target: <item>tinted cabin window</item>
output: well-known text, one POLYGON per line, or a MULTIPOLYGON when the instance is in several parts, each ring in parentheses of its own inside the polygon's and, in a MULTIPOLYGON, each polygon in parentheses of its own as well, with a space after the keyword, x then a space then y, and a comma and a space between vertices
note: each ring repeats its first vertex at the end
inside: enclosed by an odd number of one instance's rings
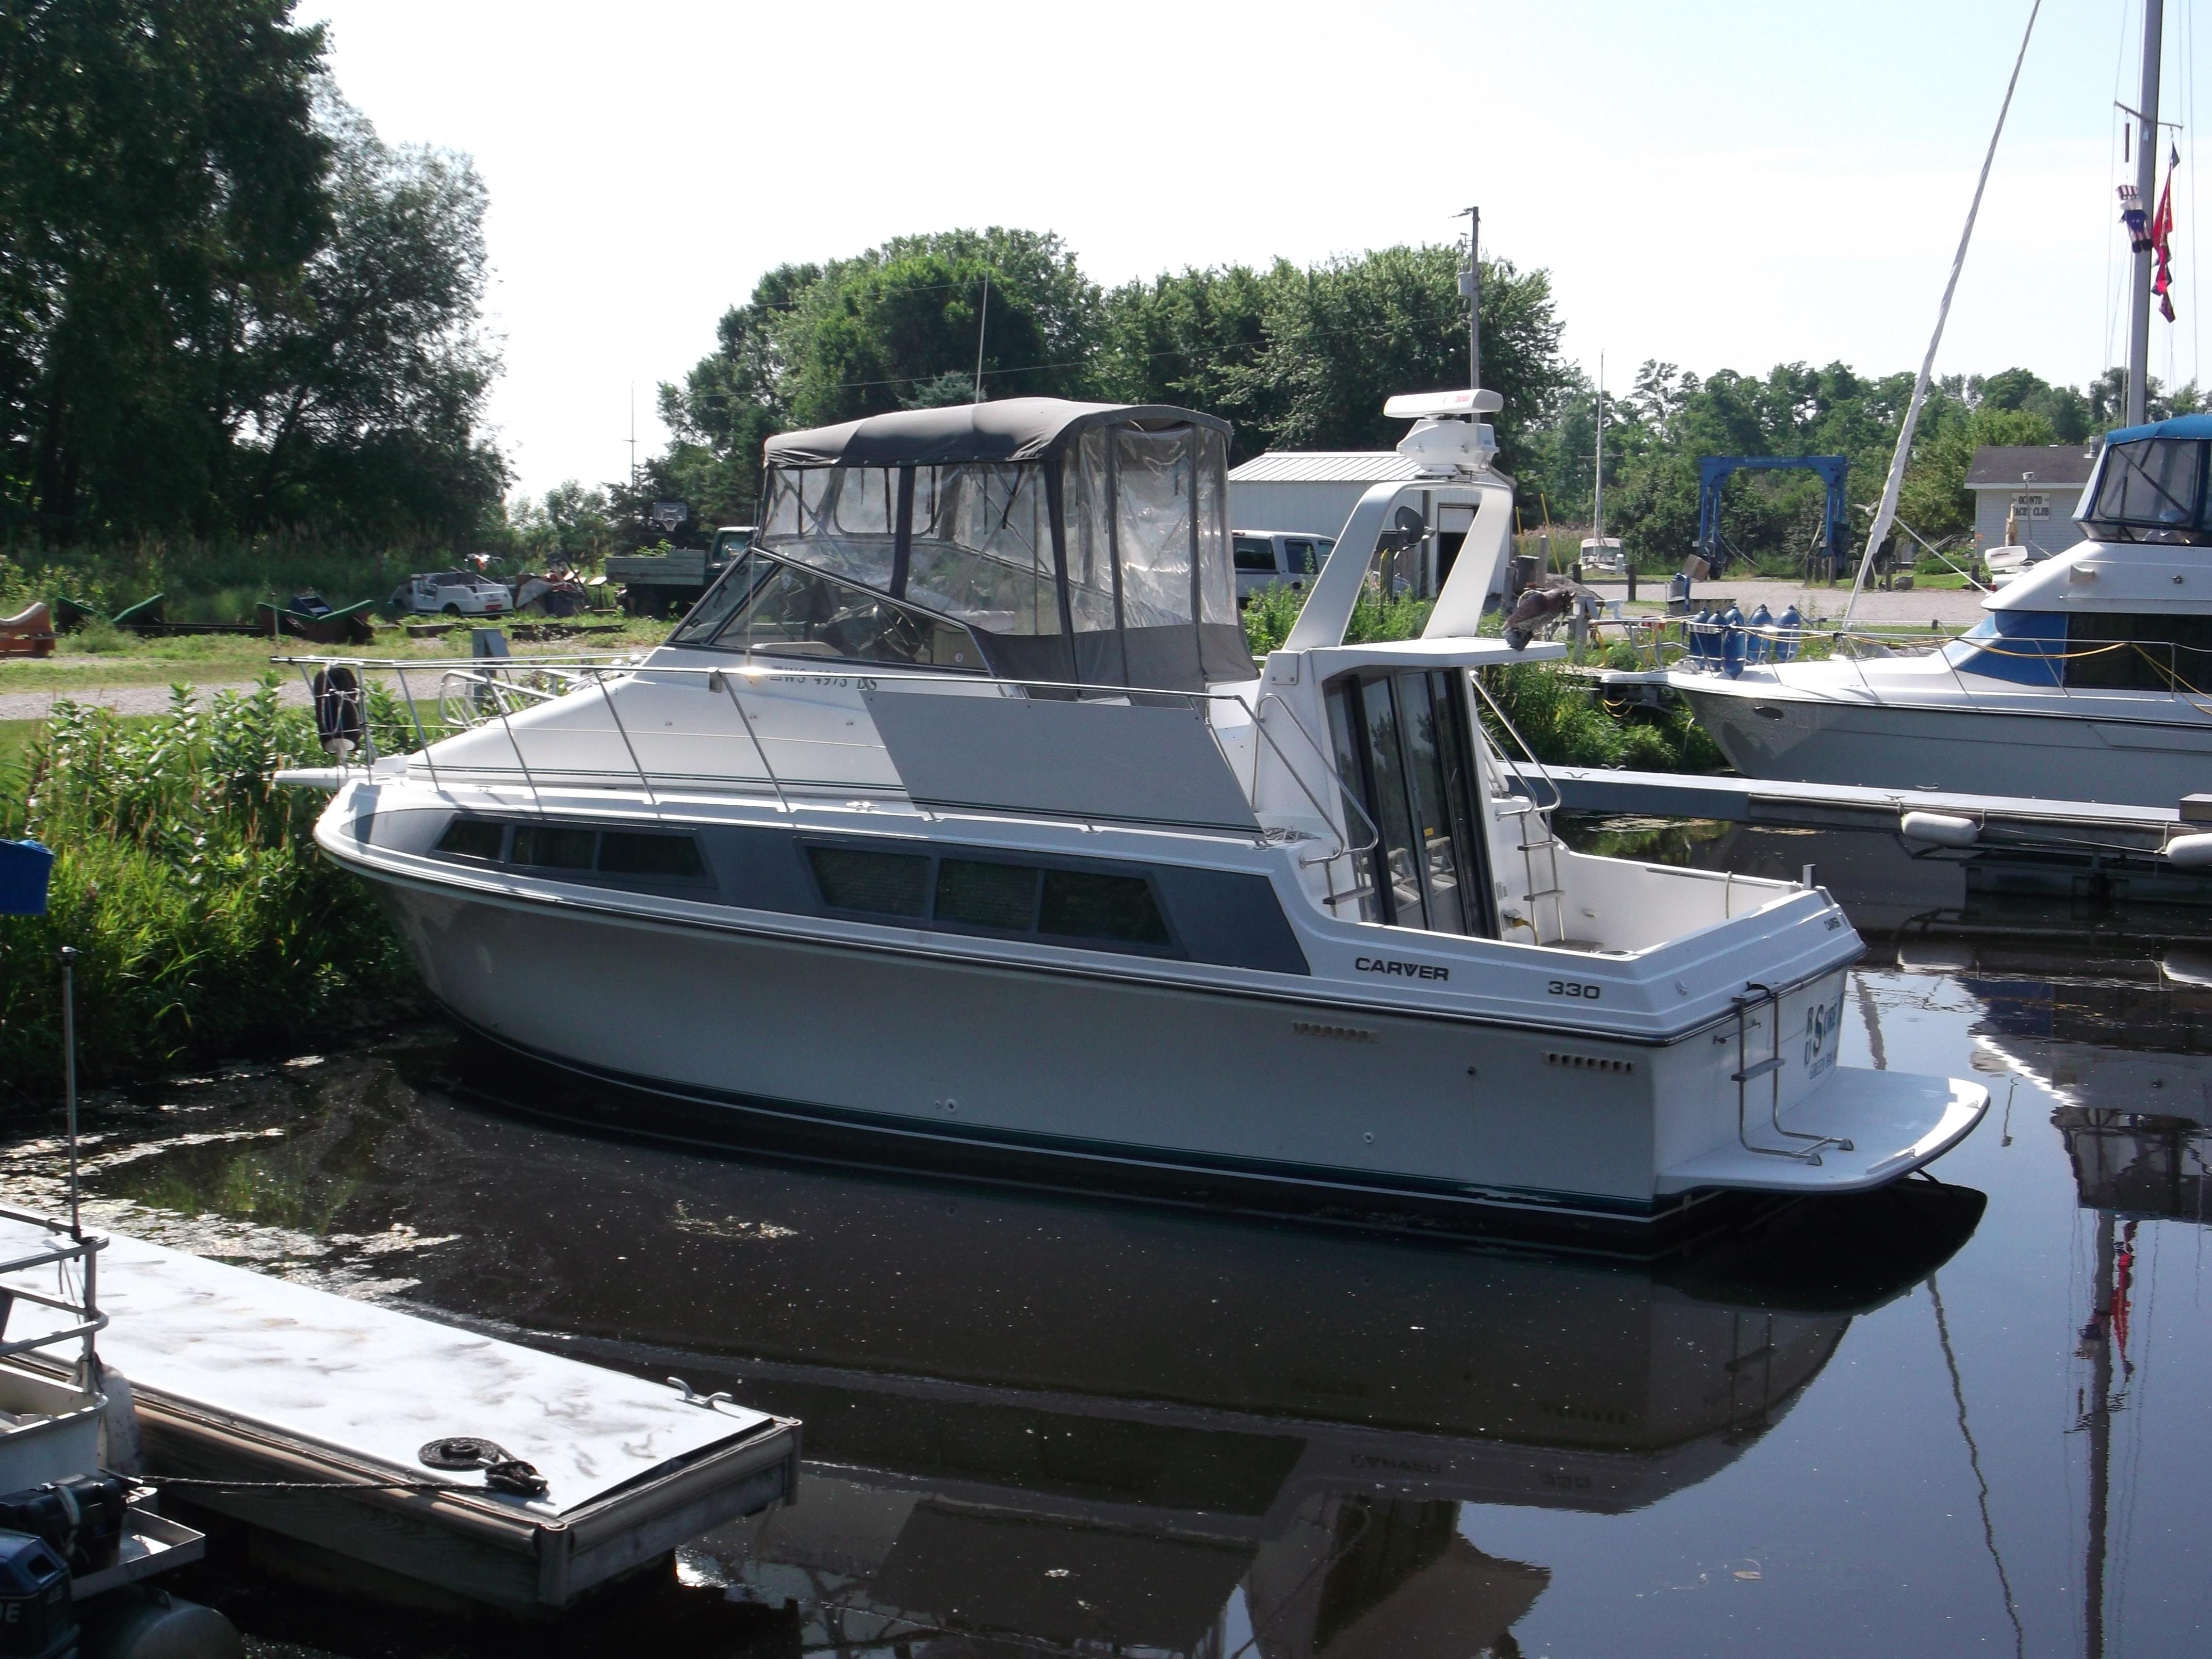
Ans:
POLYGON ((1045 871, 1039 928, 1042 933, 1158 945, 1170 943, 1168 932, 1152 895, 1149 884, 1141 878, 1049 869, 1045 871))
POLYGON ((439 852, 496 861, 501 855, 506 829, 498 822, 457 817, 450 823, 436 846, 439 852))
POLYGON ((1287 539, 1285 544, 1285 554, 1287 568, 1294 575, 1302 576, 1316 573, 1321 561, 1321 556, 1314 541, 1304 539, 1287 539))
POLYGON ((919 919, 924 913, 928 896, 930 860, 927 856, 814 846, 806 851, 825 903, 834 908, 919 919))
POLYGON ((648 833, 608 831, 601 836, 598 866, 601 872, 646 877, 693 878, 704 872, 696 842, 688 836, 648 833))
POLYGON ((947 858, 940 863, 935 890, 934 916, 939 921, 1015 932, 1028 932, 1034 927, 1036 916, 1039 873, 1034 866, 947 858))
POLYGON ((1234 568, 1240 572, 1274 574, 1277 568, 1273 544, 1267 540, 1239 538, 1233 544, 1234 568))
POLYGON ((590 870, 593 867, 597 832, 587 829, 532 824, 515 827, 513 863, 545 868, 590 870))
POLYGON ((2064 684, 2068 688, 2202 692, 2212 686, 2212 616, 2075 612, 2066 617, 2068 656, 2064 665, 2064 684))

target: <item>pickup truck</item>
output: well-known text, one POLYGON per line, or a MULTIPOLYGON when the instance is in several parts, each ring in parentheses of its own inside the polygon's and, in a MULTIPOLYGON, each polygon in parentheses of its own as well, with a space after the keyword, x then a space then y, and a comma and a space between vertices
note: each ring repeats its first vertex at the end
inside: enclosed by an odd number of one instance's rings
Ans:
POLYGON ((605 568, 607 581, 622 585, 622 607, 631 616, 680 617, 703 594, 708 586, 750 547, 754 532, 753 526, 718 527, 708 549, 609 556, 605 568))
POLYGON ((511 594, 506 585, 457 569, 412 574, 395 590, 387 603, 387 609, 402 614, 462 616, 504 616, 511 607, 511 594))

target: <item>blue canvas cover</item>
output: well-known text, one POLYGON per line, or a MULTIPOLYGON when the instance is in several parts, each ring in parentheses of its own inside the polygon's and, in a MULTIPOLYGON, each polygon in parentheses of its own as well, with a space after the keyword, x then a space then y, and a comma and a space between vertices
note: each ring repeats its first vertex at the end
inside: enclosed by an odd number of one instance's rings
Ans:
POLYGON ((0 915, 35 915, 46 914, 48 882, 55 854, 36 841, 0 841, 0 915))

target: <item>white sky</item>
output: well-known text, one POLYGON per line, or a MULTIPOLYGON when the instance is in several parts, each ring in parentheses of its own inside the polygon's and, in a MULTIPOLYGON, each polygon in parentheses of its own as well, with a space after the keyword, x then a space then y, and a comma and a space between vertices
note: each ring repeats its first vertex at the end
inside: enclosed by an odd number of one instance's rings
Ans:
MULTIPOLYGON (((1454 234, 1455 209, 1482 204, 1485 251, 1553 271, 1569 356, 1620 388, 1644 357, 1757 373, 1792 359, 1881 372, 1917 367, 2027 9, 2027 0, 1395 0, 1361 6, 1129 0, 1113 5, 807 5, 636 0, 618 8, 562 0, 301 0, 300 18, 330 22, 337 82, 390 142, 428 142, 472 154, 490 191, 491 317, 507 358, 491 416, 526 489, 623 474, 633 382, 641 453, 660 447, 653 390, 710 349, 716 318, 774 264, 850 254, 895 234, 994 223, 1060 232, 1100 282, 1230 261, 1297 260, 1454 234)), ((2115 94, 2135 101, 2141 0, 2045 0, 1940 357, 1938 374, 2026 366, 2054 380, 2082 382, 2124 354, 2115 94)), ((2181 134, 2177 326, 2154 321, 2152 373, 2170 382, 2199 377, 2197 238, 2191 134, 2181 134)), ((2192 119, 2196 0, 2167 0, 2163 115, 2192 119)))

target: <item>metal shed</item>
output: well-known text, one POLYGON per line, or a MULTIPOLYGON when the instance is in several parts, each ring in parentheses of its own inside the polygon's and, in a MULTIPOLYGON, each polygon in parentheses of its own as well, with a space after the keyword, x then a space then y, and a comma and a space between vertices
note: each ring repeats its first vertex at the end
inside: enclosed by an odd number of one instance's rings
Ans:
MULTIPOLYGON (((1415 483, 1425 476, 1415 457, 1387 452, 1275 452, 1263 454, 1228 472, 1230 521, 1234 530, 1298 532, 1338 538, 1363 494, 1376 483, 1415 483)), ((1474 519, 1472 506, 1431 503, 1425 495, 1420 511, 1431 533, 1408 556, 1405 580, 1423 596, 1436 593, 1474 519)))

